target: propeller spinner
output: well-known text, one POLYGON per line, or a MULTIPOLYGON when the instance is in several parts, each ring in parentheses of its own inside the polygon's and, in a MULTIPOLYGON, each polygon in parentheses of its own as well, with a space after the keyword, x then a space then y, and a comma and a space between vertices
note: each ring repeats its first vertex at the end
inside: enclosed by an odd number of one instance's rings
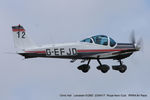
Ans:
POLYGON ((134 29, 131 33, 130 41, 138 52, 143 46, 143 39, 141 37, 137 42, 135 38, 135 34, 134 29))

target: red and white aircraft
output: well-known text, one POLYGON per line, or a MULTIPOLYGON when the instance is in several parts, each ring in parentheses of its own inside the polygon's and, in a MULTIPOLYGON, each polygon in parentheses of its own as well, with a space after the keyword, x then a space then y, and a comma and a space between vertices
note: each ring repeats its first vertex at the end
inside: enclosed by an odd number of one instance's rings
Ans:
POLYGON ((88 63, 79 66, 78 69, 85 73, 89 71, 90 67, 89 64, 92 59, 93 61, 93 59, 98 61, 99 65, 97 68, 97 69, 103 71, 101 72, 106 73, 110 68, 109 66, 100 62, 100 59, 109 59, 118 60, 120 63, 120 65, 118 65, 112 66, 112 69, 120 71, 122 73, 124 73, 125 72, 127 68, 126 65, 122 64, 122 62, 121 60, 130 56, 133 52, 138 51, 139 51, 141 47, 140 48, 141 41, 135 43, 135 39, 133 35, 132 36, 132 43, 117 43, 110 37, 103 35, 98 35, 87 38, 79 42, 71 43, 56 44, 52 44, 40 46, 38 46, 30 40, 26 33, 24 28, 20 25, 16 26, 12 26, 12 28, 14 40, 15 47, 20 49, 23 51, 21 52, 17 52, 18 54, 23 56, 26 58, 32 58, 41 57, 48 58, 52 58, 73 59, 69 62, 74 62, 78 59, 82 59, 81 63, 87 60, 88 60, 88 63))

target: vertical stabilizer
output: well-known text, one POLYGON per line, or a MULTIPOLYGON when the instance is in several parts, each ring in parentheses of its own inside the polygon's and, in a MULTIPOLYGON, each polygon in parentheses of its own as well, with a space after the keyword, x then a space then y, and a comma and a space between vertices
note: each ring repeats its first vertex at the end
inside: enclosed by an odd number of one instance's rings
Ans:
POLYGON ((32 42, 25 31, 26 30, 22 27, 24 26, 19 25, 17 26, 12 26, 13 36, 14 40, 14 44, 16 48, 23 49, 23 50, 26 49, 31 49, 37 47, 35 43, 32 42))

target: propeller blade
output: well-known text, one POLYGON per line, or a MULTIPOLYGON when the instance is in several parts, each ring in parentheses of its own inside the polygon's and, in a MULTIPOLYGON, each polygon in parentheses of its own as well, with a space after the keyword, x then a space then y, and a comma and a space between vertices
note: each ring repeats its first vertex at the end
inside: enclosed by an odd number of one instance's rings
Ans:
POLYGON ((137 42, 136 46, 137 50, 141 50, 139 49, 143 48, 143 39, 141 37, 137 42))
POLYGON ((135 44, 135 40, 136 42, 135 38, 135 34, 134 30, 132 30, 130 38, 130 42, 133 44, 135 44))

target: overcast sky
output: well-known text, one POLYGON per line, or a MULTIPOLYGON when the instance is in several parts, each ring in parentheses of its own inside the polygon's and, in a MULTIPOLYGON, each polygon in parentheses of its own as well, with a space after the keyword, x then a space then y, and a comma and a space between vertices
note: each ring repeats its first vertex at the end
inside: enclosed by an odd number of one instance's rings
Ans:
MULTIPOLYGON (((109 100, 134 100, 149 100, 150 98, 150 56, 150 45, 149 47, 150 39, 150 0, 1 0, 0 3, 0 47, 1 45, 0 54, 0 96, 0 100, 71 100, 69 99, 78 100, 85 100, 89 99, 91 100, 95 99, 98 100, 102 99, 109 100), (95 60, 90 63, 91 67, 90 71, 86 74, 76 69, 81 63, 78 61, 74 63, 70 63, 70 60, 54 59, 39 58, 23 60, 24 58, 16 54, 8 54, 8 52, 16 52, 13 42, 11 25, 17 25, 19 24, 23 25, 30 37, 39 45, 54 43, 76 42, 93 35, 102 34, 108 35, 118 42, 129 42, 129 37, 132 30, 135 30, 136 36, 138 38, 142 37, 144 41, 144 48, 142 51, 135 53, 127 59, 123 59, 124 63, 128 66, 128 70, 123 74, 119 73, 118 71, 110 70, 108 73, 104 74, 97 70, 98 63, 95 60), (87 93, 100 94, 127 94, 131 93, 140 94, 146 94, 149 96, 145 98, 141 97, 128 97, 124 98, 120 97, 113 98, 105 97, 92 98, 66 97, 60 97, 59 94, 67 94, 65 93, 74 94, 83 94, 87 93)), ((111 66, 111 65, 118 64, 117 61, 109 60, 102 60, 102 63, 106 63, 111 66)))

